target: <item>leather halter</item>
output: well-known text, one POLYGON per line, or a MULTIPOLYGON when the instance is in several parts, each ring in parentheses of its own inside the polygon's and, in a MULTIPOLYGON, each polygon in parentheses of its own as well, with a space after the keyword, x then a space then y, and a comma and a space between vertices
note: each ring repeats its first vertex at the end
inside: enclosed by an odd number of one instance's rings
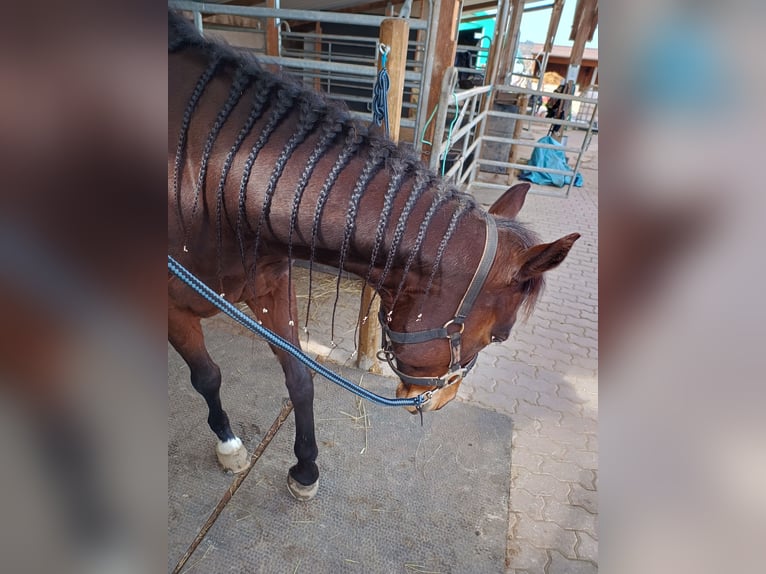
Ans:
POLYGON ((382 309, 379 314, 379 319, 383 332, 383 349, 378 354, 379 359, 385 359, 392 369, 403 382, 411 385, 431 387, 441 389, 460 382, 475 364, 478 355, 474 356, 465 366, 461 363, 462 334, 465 327, 464 323, 474 304, 486 280, 495 257, 498 241, 498 233, 494 218, 489 214, 486 218, 486 232, 484 248, 481 260, 454 316, 441 327, 422 331, 410 332, 398 332, 390 329, 382 309), (392 349, 392 343, 405 344, 421 343, 442 338, 449 340, 451 359, 449 369, 444 375, 436 377, 414 377, 401 372, 394 363, 395 356, 392 349))

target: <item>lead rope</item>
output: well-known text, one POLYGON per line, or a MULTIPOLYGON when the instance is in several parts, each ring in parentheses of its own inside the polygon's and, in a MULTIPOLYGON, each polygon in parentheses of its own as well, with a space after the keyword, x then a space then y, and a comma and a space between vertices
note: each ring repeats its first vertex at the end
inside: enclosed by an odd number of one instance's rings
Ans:
POLYGON ((211 289, 168 254, 168 267, 169 271, 206 300, 240 324, 261 337, 271 344, 292 355, 301 362, 325 378, 360 397, 382 406, 413 406, 419 410, 423 409, 422 405, 430 399, 430 394, 424 393, 412 398, 388 398, 380 396, 348 380, 314 360, 293 344, 261 325, 211 289))
POLYGON ((371 109, 374 123, 378 126, 384 125, 386 137, 389 135, 388 109, 387 94, 389 90, 390 83, 390 79, 386 69, 388 53, 390 52, 390 46, 380 43, 379 48, 381 56, 381 68, 378 74, 374 85, 371 109))

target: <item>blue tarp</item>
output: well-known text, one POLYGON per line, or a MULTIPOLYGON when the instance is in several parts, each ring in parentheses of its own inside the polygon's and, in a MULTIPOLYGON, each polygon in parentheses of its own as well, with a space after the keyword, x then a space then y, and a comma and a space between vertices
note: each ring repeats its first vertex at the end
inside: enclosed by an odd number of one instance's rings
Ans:
MULTIPOLYGON (((529 165, 537 167, 541 167, 560 170, 571 170, 567 163, 566 157, 563 151, 552 149, 535 147, 529 161, 529 165)), ((536 184, 557 186, 562 187, 569 184, 571 176, 534 171, 525 170, 520 173, 518 177, 536 184)), ((562 144, 550 136, 546 136, 537 141, 540 143, 561 146, 562 144)), ((582 176, 577 172, 573 185, 580 188, 583 184, 582 176)))

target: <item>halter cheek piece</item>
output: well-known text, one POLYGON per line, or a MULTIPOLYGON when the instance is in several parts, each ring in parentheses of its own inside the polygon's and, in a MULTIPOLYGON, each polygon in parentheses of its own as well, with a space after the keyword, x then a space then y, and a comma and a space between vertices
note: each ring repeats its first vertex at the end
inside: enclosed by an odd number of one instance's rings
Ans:
POLYGON ((437 391, 430 391, 424 393, 427 402, 435 392, 460 382, 467 374, 476 362, 478 355, 474 356, 465 366, 461 361, 462 334, 465 328, 464 322, 469 314, 488 275, 497 251, 498 234, 494 218, 489 214, 486 218, 486 234, 484 248, 481 260, 453 318, 446 322, 441 328, 412 332, 398 332, 390 329, 382 308, 378 316, 383 332, 383 348, 378 354, 378 359, 385 359, 391 368, 401 380, 407 384, 419 386, 436 387, 437 391), (449 369, 445 374, 437 377, 417 377, 408 375, 400 371, 395 364, 395 356, 392 349, 392 343, 403 344, 415 344, 443 338, 449 340, 451 359, 449 369))

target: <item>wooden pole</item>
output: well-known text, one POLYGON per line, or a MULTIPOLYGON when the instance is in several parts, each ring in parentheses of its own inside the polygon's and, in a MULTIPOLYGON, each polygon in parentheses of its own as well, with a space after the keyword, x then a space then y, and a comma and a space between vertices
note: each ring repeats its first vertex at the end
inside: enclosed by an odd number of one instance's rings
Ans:
MULTIPOLYGON (((399 136, 405 72, 409 34, 409 24, 406 19, 392 18, 384 20, 381 24, 379 39, 380 44, 389 48, 386 67, 390 80, 387 98, 388 105, 389 135, 394 142, 398 142, 399 136)), ((377 350, 380 346, 380 330, 377 319, 379 308, 379 300, 374 298, 375 292, 370 286, 364 286, 359 316, 360 325, 358 350, 356 366, 377 373, 381 372, 376 355, 377 350)), ((378 55, 378 69, 380 70, 382 59, 378 55)))
MULTIPOLYGON (((430 85, 425 111, 425 118, 429 117, 439 103, 441 93, 439 89, 442 85, 445 72, 450 66, 454 66, 456 51, 459 20, 463 0, 441 0, 438 20, 436 24, 436 29, 429 32, 436 35, 435 46, 435 53, 427 53, 425 57, 432 59, 432 69, 430 77, 427 81, 430 85)), ((435 123, 431 121, 426 128, 423 139, 427 141, 433 141, 434 136, 435 123)), ((424 147, 422 152, 423 160, 429 164, 430 147, 424 147)))
POLYGON ((502 48, 509 10, 508 0, 498 0, 496 22, 485 71, 485 85, 492 85, 496 83, 497 68, 500 55, 502 48))
POLYGON ((545 43, 543 48, 543 52, 550 53, 556 36, 563 8, 564 0, 555 0, 550 20, 545 43))
POLYGON ((507 24, 506 34, 503 42, 499 60, 496 81, 504 85, 506 76, 512 71, 515 64, 516 54, 518 47, 521 21, 523 13, 524 0, 511 0, 511 8, 510 17, 507 24))
MULTIPOLYGON (((577 80, 586 42, 592 35, 594 29, 598 18, 598 13, 597 0, 582 0, 582 4, 578 5, 579 10, 575 16, 576 20, 573 24, 573 30, 572 34, 573 44, 570 56, 569 71, 568 69, 565 93, 574 95, 576 88, 577 80), (571 72, 573 77, 569 77, 571 72)), ((564 113, 562 119, 567 119, 569 115, 572 105, 570 100, 565 100, 563 104, 564 113)), ((564 132, 566 131, 566 126, 562 126, 558 133, 558 137, 559 141, 563 141, 564 132)))

